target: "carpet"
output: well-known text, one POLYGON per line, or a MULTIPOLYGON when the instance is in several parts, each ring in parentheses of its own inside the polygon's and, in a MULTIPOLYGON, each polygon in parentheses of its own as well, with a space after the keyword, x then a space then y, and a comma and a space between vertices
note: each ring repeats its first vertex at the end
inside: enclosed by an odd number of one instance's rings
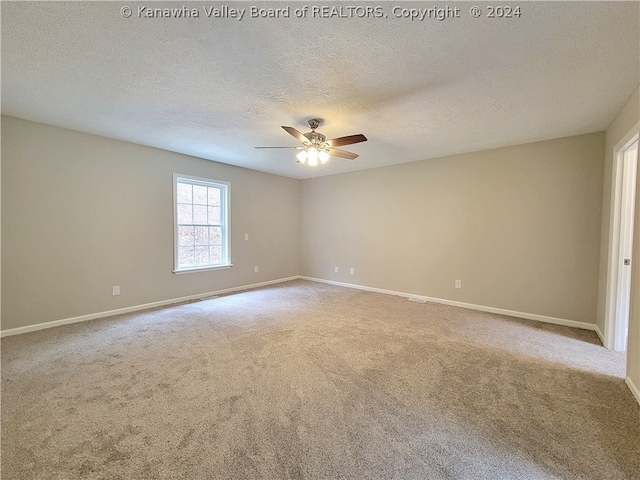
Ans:
POLYGON ((299 280, 180 305, 54 328, 2 339, 1 443, 2 479, 122 479, 640 479, 640 408, 624 383, 624 355, 604 349, 593 332, 431 303, 414 303, 399 297, 299 280))

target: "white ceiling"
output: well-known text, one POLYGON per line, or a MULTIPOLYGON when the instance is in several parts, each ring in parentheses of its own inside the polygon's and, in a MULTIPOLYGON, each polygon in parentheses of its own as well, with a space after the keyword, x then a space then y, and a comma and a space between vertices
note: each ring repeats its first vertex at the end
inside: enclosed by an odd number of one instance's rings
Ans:
MULTIPOLYGON (((446 3, 353 3, 362 6, 381 5, 387 18, 250 19, 207 19, 203 7, 291 7, 290 11, 313 3, 138 3, 2 2, 2 113, 8 115, 174 151, 234 165, 297 178, 309 178, 308 168, 295 163, 295 150, 255 150, 253 146, 293 146, 298 143, 279 127, 286 124, 305 132, 308 118, 319 117, 326 121, 319 130, 329 138, 363 132, 370 141, 342 148, 361 154, 355 162, 337 158, 313 171, 318 176, 604 130, 640 82, 640 2, 521 2, 521 18, 501 19, 471 18, 469 7, 486 3, 449 2, 460 8, 461 18, 418 21, 393 18, 393 6, 423 8, 446 3), (148 7, 187 6, 199 9, 200 18, 182 19, 137 18, 139 5, 148 7), (132 18, 121 17, 121 6, 132 6, 132 18)), ((348 5, 328 2, 321 5, 348 5)))

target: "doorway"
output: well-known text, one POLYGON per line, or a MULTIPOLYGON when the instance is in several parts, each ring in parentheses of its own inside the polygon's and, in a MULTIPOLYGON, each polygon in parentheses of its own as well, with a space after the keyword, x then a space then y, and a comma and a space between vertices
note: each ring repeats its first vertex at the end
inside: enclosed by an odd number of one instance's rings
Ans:
POLYGON ((638 153, 638 132, 614 150, 613 189, 611 248, 609 262, 609 273, 605 322, 604 343, 607 348, 619 351, 626 351, 628 340, 628 332, 631 295, 631 286, 633 239, 638 153))

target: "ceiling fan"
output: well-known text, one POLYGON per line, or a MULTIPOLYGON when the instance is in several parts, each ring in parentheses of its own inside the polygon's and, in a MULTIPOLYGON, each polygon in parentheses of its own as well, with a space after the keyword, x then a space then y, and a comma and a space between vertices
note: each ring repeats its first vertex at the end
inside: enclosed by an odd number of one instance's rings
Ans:
POLYGON ((322 134, 315 131, 323 120, 319 119, 312 119, 307 122, 312 131, 303 134, 293 127, 285 126, 281 126, 285 131, 301 142, 304 146, 282 147, 254 147, 258 149, 271 148, 293 148, 301 151, 296 155, 297 163, 306 163, 311 166, 316 166, 319 162, 323 164, 327 162, 331 156, 343 158, 350 160, 356 159, 359 155, 354 153, 339 149, 335 147, 363 142, 368 140, 364 135, 359 134, 341 137, 329 140, 322 134))

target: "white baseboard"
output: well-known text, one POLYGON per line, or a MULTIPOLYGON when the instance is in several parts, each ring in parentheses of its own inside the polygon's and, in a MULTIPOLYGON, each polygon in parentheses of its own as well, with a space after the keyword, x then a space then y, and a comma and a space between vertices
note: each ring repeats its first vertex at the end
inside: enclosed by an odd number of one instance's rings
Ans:
POLYGON ((630 377, 626 376, 625 382, 631 391, 637 402, 640 404, 640 388, 634 384, 630 377))
POLYGON ((113 316, 132 312, 174 304, 232 292, 250 289, 273 284, 294 280, 300 278, 298 276, 284 278, 246 285, 209 292, 202 293, 176 298, 122 308, 118 309, 90 314, 47 322, 0 331, 0 338, 8 336, 16 335, 59 326, 113 316))
POLYGON ((595 326, 594 332, 595 331, 601 341, 601 342, 603 346, 605 345, 604 336, 597 324, 595 326))
POLYGON ((510 316, 595 331, 602 338, 601 332, 595 324, 534 314, 478 305, 455 301, 371 287, 304 276, 293 276, 284 278, 208 292, 128 307, 42 323, 0 331, 0 338, 80 322, 154 308, 217 295, 300 279, 350 288, 410 298, 418 298, 426 301, 510 316))
POLYGON ((549 323, 595 331, 598 325, 589 323, 559 318, 535 314, 473 304, 407 293, 347 283, 339 282, 312 277, 300 276, 299 278, 312 281, 350 288, 410 298, 417 298, 436 303, 493 313, 549 323))

